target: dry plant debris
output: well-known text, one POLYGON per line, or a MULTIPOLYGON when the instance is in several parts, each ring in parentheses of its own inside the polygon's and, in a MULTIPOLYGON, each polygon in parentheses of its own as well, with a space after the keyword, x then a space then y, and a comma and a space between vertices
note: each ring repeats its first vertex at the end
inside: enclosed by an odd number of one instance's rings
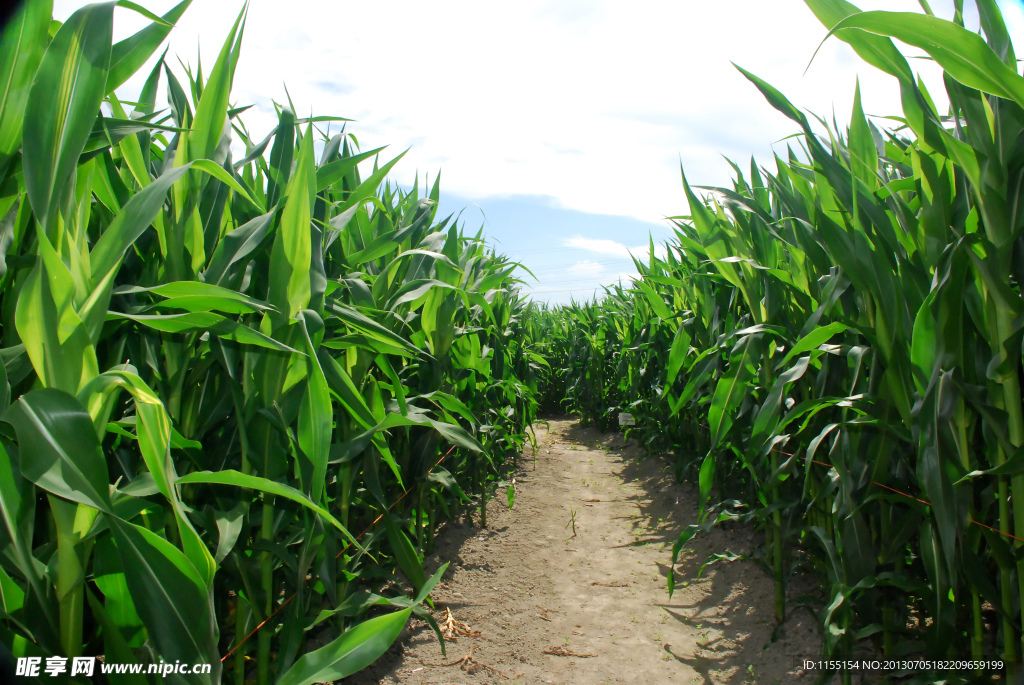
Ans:
POLYGON ((450 608, 446 608, 445 616, 440 623, 441 631, 446 640, 453 642, 457 642, 457 636, 476 637, 481 637, 481 632, 472 629, 467 623, 455 619, 450 608))
POLYGON ((607 583, 596 581, 592 581, 592 585, 607 587, 628 587, 628 584, 622 583, 607 583))
POLYGON ((482 668, 499 675, 507 680, 515 680, 522 677, 525 674, 521 674, 514 676, 509 676, 497 669, 487 664, 477 661, 473 656, 475 645, 470 648, 468 653, 461 658, 448 663, 435 664, 431 663, 425 664, 429 666, 442 667, 448 667, 458 665, 462 671, 472 674, 477 672, 482 668))
POLYGON ((580 653, 561 646, 554 646, 543 651, 544 654, 567 657, 588 658, 596 657, 599 655, 588 653, 580 653))

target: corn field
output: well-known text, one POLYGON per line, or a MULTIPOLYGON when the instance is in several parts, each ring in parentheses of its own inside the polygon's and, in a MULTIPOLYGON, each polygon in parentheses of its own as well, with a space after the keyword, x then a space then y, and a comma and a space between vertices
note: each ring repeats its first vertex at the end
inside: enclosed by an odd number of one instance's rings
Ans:
MULTIPOLYGON (((951 21, 925 13, 862 12, 844 0, 804 0, 826 31, 899 83, 903 113, 883 129, 864 116, 858 86, 848 128, 806 114, 753 72, 739 70, 799 134, 770 167, 733 165, 732 188, 693 186, 682 176, 690 214, 672 218, 676 237, 635 264, 639 277, 593 301, 548 308, 521 296, 517 266, 451 218, 438 218, 439 181, 404 189, 388 177, 403 155, 362 148, 343 117, 298 115, 286 92, 271 131, 250 132, 231 93, 247 17, 243 7, 211 67, 174 69, 162 45, 192 0, 184 0, 161 18, 126 0, 88 5, 57 23, 48 0, 29 0, 3 29, 0 50, 0 388, 0 667, 19 657, 102 656, 113 663, 210 663, 210 674, 171 674, 171 682, 300 685, 338 680, 365 668, 388 649, 414 614, 434 627, 429 596, 446 567, 429 576, 423 565, 438 524, 465 511, 486 526, 486 502, 498 492, 513 506, 512 470, 539 410, 578 412, 584 422, 608 430, 623 411, 636 417, 630 432, 650 453, 666 453, 677 478, 695 484, 701 514, 672 548, 673 569, 687 543, 718 525, 749 522, 762 543, 753 556, 774 579, 774 618, 781 630, 792 613, 809 608, 820 621, 823 657, 859 656, 1003 659, 1011 677, 1024 674, 1024 414, 1021 385, 1024 322, 1024 84, 1008 32, 995 0, 976 0, 981 32, 965 29, 961 0, 951 21), (893 39, 925 52, 943 70, 948 109, 941 111, 893 39), (142 14, 147 28, 114 43, 112 25, 121 13, 142 14), (795 576, 814 578, 820 590, 806 597, 788 591, 795 576), (116 94, 138 72, 145 84, 132 102, 116 94)), ((950 682, 934 672, 913 682, 950 682)))
MULTIPOLYGON (((169 676, 171 681, 298 684, 338 680, 367 666, 389 647, 413 613, 429 618, 424 605, 444 569, 428 578, 421 563, 437 524, 470 504, 483 507, 526 442, 537 404, 535 376, 546 362, 532 350, 522 319, 533 307, 520 296, 513 265, 450 219, 437 218, 438 182, 404 191, 387 176, 402 156, 364 150, 339 116, 298 117, 290 103, 276 105, 277 126, 256 136, 242 122, 246 106, 231 101, 232 78, 242 51, 245 9, 229 32, 210 71, 189 68, 183 83, 160 57, 135 102, 120 100, 115 92, 155 55, 192 0, 185 0, 161 18, 129 2, 89 4, 57 23, 46 0, 30 0, 4 29, 0 62, 0 304, 2 335, 0 375, 0 650, 5 658, 98 655, 117 663, 212 663, 210 675, 169 676), (149 26, 121 42, 111 40, 114 17, 130 11, 146 16, 149 26)), ((124 675, 118 682, 148 682, 146 675, 124 675)))
POLYGON ((882 130, 864 116, 858 89, 847 130, 809 118, 774 88, 746 70, 740 70, 776 110, 794 122, 800 137, 770 167, 733 165, 732 188, 694 188, 682 177, 691 214, 673 218, 675 232, 664 257, 635 260, 639 277, 632 285, 608 288, 602 299, 539 311, 537 326, 554 371, 545 383, 588 423, 608 429, 620 411, 637 418, 633 434, 649 451, 668 453, 677 476, 698 485, 702 517, 682 533, 673 551, 673 566, 687 542, 718 523, 750 521, 764 534, 757 558, 774 579, 776 621, 805 606, 821 620, 824 656, 883 655, 1003 659, 1020 674, 1024 618, 1024 424, 1020 383, 1024 271, 1024 82, 1000 11, 993 0, 977 0, 983 36, 964 29, 962 1, 952 22, 924 13, 861 12, 843 0, 804 0, 834 39, 845 41, 863 60, 898 80, 903 111, 894 130, 882 130), (949 111, 940 111, 892 39, 923 50, 942 67, 949 111), (822 591, 813 598, 791 598, 786 585, 798 572, 818 578, 822 591))

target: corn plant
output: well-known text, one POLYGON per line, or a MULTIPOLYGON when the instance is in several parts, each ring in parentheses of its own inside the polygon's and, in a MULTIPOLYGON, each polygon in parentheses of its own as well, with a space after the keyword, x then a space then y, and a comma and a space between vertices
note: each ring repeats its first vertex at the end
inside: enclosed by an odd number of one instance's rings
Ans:
POLYGON ((171 676, 190 682, 308 683, 335 680, 360 670, 386 650, 414 612, 433 623, 423 606, 443 570, 428 579, 420 562, 438 522, 468 503, 484 504, 528 439, 542 359, 532 348, 513 264, 436 212, 439 185, 402 189, 386 180, 401 154, 382 162, 382 149, 362 151, 343 117, 297 117, 290 103, 276 105, 277 125, 262 138, 251 135, 230 95, 245 26, 245 9, 231 28, 211 70, 185 68, 183 82, 161 56, 134 102, 119 99, 116 90, 154 55, 191 0, 158 17, 133 3, 119 3, 151 20, 146 28, 119 43, 111 41, 116 1, 83 6, 62 24, 51 19, 51 3, 32 0, 5 26, 0 45, 0 79, 8 85, 0 100, 0 520, 0 644, 15 657, 103 655, 109 663, 212 663, 211 675, 171 676))
POLYGON ((1024 478, 1021 374, 1020 213, 1024 87, 1005 25, 994 1, 978 0, 983 36, 964 29, 961 2, 952 22, 924 13, 861 12, 844 0, 804 0, 833 36, 846 42, 866 61, 898 79, 903 110, 898 130, 880 130, 863 113, 858 89, 847 130, 805 116, 780 92, 748 71, 740 70, 774 108, 798 125, 799 146, 774 159, 774 168, 734 166, 731 188, 695 188, 682 176, 691 213, 672 219, 677 233, 664 256, 635 261, 640 277, 631 288, 609 288, 602 299, 546 312, 552 366, 570 378, 564 400, 587 421, 606 426, 620 410, 634 414, 637 435, 650 449, 671 452, 677 475, 698 485, 702 518, 682 534, 673 551, 673 564, 689 539, 719 522, 751 520, 764 534, 760 561, 775 580, 775 618, 781 625, 789 612, 786 582, 800 568, 821 578, 821 593, 814 605, 822 623, 824 655, 886 654, 1002 658, 1019 674, 1024 617, 1021 611, 1024 478), (941 113, 891 38, 922 49, 943 68, 950 111, 941 113))

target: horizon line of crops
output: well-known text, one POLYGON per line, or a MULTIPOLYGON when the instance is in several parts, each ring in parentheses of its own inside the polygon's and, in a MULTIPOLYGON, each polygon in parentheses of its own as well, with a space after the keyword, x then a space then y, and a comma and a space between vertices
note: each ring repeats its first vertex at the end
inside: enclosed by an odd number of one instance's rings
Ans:
MULTIPOLYGON (((445 567, 428 579, 421 562, 437 524, 474 502, 485 526, 486 501, 531 436, 537 372, 546 362, 532 350, 523 319, 533 307, 520 296, 516 266, 449 218, 436 220, 439 184, 405 191, 386 179, 402 154, 383 162, 381 148, 361 152, 343 117, 296 117, 294 106, 275 105, 276 127, 258 137, 250 133, 230 95, 248 9, 243 7, 209 72, 186 67, 183 83, 160 56, 134 102, 124 102, 115 92, 151 59, 192 0, 183 0, 161 18, 130 2, 95 3, 76 10, 63 24, 52 19, 52 2, 30 0, 4 29, 0 53, 0 195, 0 657, 105 655, 113 663, 211 663, 212 675, 169 676, 172 681, 301 684, 336 680, 366 667, 390 646, 413 613, 432 622, 423 606, 445 567), (117 6, 150 19, 148 27, 115 44, 111 37, 117 6), (232 141, 241 141, 245 157, 233 159, 232 141)), ((129 674, 124 682, 151 682, 129 674)))
MULTIPOLYGON (((603 299, 538 310, 532 324, 554 369, 542 386, 542 407, 563 400, 586 421, 607 429, 619 411, 634 414, 634 432, 648 449, 670 453, 676 476, 697 484, 702 516, 673 546, 673 567, 691 537, 727 521, 752 520, 765 537, 756 558, 775 579, 775 619, 781 626, 794 603, 814 609, 822 623, 824 655, 1002 657, 1019 675, 1024 625, 1024 422, 1020 383, 1024 309, 1020 288, 1024 272, 1024 82, 1002 17, 994 0, 977 0, 983 37, 963 28, 963 2, 957 1, 953 22, 935 17, 923 1, 924 14, 861 11, 843 0, 804 0, 830 34, 848 43, 862 59, 898 79, 904 111, 896 131, 881 131, 863 115, 858 85, 848 131, 821 121, 822 133, 776 89, 740 67, 773 107, 798 125, 801 151, 775 158, 775 172, 751 162, 749 172, 734 165, 733 188, 709 188, 702 199, 682 176, 691 215, 672 218, 676 232, 663 259, 652 249, 632 287, 609 287, 603 299), (951 110, 941 115, 891 38, 923 50, 942 67, 951 110), (799 571, 819 577, 822 591, 812 600, 788 598, 786 582, 799 571)), ((940 674, 918 674, 916 682, 933 682, 940 674)))

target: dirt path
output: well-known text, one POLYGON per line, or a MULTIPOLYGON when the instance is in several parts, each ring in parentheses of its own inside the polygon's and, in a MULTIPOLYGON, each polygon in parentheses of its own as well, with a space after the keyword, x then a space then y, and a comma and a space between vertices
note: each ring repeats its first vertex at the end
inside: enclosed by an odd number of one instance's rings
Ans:
POLYGON ((703 579, 696 578, 703 563, 713 552, 744 553, 754 544, 744 529, 720 530, 694 544, 677 571, 680 586, 670 601, 665 582, 671 547, 683 527, 697 519, 693 492, 675 484, 662 459, 640 459, 636 447, 625 447, 620 435, 581 429, 571 420, 558 420, 538 429, 539 447, 534 462, 528 449, 518 473, 515 507, 509 512, 503 497, 489 504, 487 530, 460 522, 444 527, 429 563, 432 571, 447 559, 452 561, 446 580, 434 592, 439 623, 450 614, 474 632, 447 643, 446 659, 433 633, 423 622, 414 621, 389 653, 353 682, 393 684, 510 683, 750 683, 811 682, 797 670, 797 656, 817 653, 814 619, 808 611, 794 613, 781 640, 772 644, 772 585, 767 575, 750 561, 719 562, 705 570, 703 579))

